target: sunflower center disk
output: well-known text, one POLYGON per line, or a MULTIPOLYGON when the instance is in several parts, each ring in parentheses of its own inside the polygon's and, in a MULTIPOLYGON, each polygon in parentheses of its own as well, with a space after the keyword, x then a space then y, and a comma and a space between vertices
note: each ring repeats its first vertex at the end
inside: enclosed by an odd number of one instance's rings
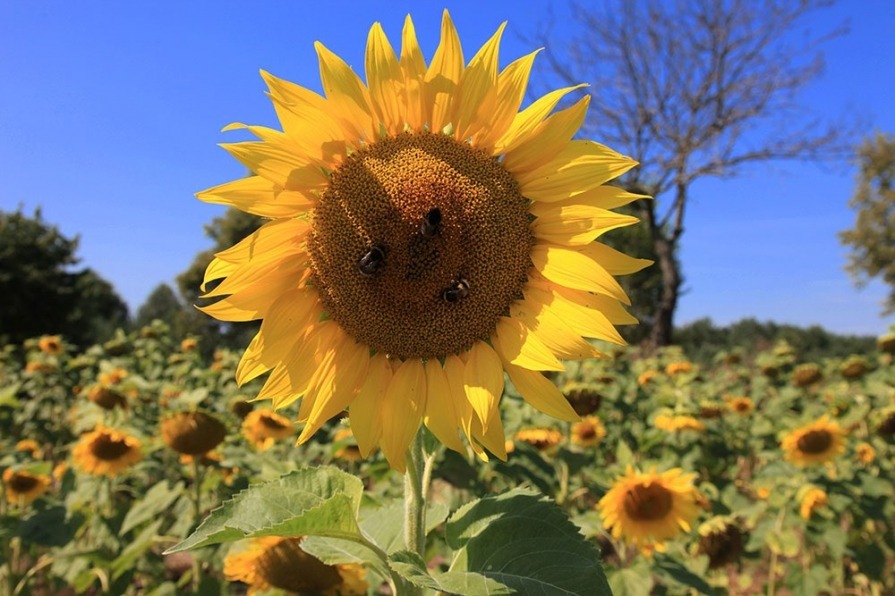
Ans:
POLYGON ((129 451, 129 447, 125 441, 120 441, 105 437, 102 437, 93 442, 91 450, 93 455, 98 459, 106 461, 113 461, 120 458, 129 451))
POLYGON ((637 486, 626 493, 624 501, 624 509, 631 519, 638 521, 650 521, 662 519, 671 511, 673 502, 671 493, 664 487, 654 484, 637 486))
POLYGON ((19 474, 14 474, 8 483, 13 492, 20 493, 24 493, 29 491, 36 487, 38 483, 38 478, 29 475, 19 474))
POLYGON ((813 430, 800 437, 797 443, 798 447, 802 452, 812 454, 822 453, 828 449, 832 442, 832 437, 829 432, 821 430, 813 430))
POLYGON ((468 349, 474 342, 491 336, 499 316, 507 314, 510 303, 520 298, 531 264, 529 253, 533 244, 527 200, 521 196, 517 183, 494 157, 440 134, 416 133, 381 140, 351 155, 332 175, 331 183, 318 204, 308 245, 316 285, 329 316, 358 341, 384 353, 405 359, 441 357, 468 349))
POLYGON ((341 583, 342 579, 336 568, 325 564, 306 553, 299 546, 299 540, 287 539, 268 549, 259 559, 257 564, 260 574, 271 586, 286 590, 303 593, 312 592, 317 593, 331 588, 341 583))

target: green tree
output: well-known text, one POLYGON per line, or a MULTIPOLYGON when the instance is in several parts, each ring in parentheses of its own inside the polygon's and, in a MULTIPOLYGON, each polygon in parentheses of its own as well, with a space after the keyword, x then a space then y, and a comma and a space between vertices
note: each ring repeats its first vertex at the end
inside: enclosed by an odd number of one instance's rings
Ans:
POLYGON ((176 328, 179 320, 184 314, 184 307, 173 289, 167 283, 161 283, 153 290, 138 310, 135 320, 135 326, 142 327, 157 319, 165 322, 177 333, 176 328))
POLYGON ((895 314, 895 136, 879 134, 866 140, 858 150, 859 173, 856 192, 849 202, 849 206, 857 212, 854 228, 839 233, 841 241, 852 249, 846 269, 860 287, 873 278, 880 278, 890 286, 890 292, 884 304, 884 314, 895 314))
POLYGON ((79 242, 79 238, 67 238, 60 233, 57 227, 44 221, 38 208, 32 217, 26 216, 20 209, 15 212, 0 212, 0 293, 3 297, 3 307, 0 311, 0 337, 7 342, 17 343, 27 338, 43 334, 62 334, 71 342, 84 346, 107 339, 118 326, 127 326, 128 318, 127 306, 109 283, 91 269, 74 269, 80 260, 75 255, 79 242))

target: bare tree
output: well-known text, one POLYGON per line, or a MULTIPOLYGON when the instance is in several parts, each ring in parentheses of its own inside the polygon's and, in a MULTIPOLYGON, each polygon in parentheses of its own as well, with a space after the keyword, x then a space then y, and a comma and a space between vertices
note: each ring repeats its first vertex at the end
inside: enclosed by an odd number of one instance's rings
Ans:
POLYGON ((565 83, 589 82, 592 105, 583 131, 641 162, 621 183, 656 199, 635 202, 636 213, 647 224, 662 276, 662 293, 652 318, 651 345, 658 346, 671 344, 673 319, 682 282, 677 254, 692 184, 699 178, 731 176, 746 164, 781 159, 819 159, 847 156, 851 151, 839 140, 845 137, 838 126, 823 126, 798 103, 798 93, 823 70, 820 45, 842 29, 817 36, 806 30, 798 38, 796 28, 810 14, 831 4, 828 0, 608 0, 600 10, 585 2, 571 4, 574 33, 552 36, 552 20, 537 34, 538 40, 548 48, 546 66, 565 83))

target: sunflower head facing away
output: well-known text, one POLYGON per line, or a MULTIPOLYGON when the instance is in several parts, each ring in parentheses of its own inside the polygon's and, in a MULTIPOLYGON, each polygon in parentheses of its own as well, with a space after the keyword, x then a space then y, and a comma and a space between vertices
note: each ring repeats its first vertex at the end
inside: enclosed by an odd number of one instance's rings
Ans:
POLYGON ((504 26, 466 63, 455 27, 445 11, 440 42, 429 65, 424 61, 410 17, 405 20, 400 53, 396 53, 377 22, 366 40, 365 82, 340 58, 316 43, 324 96, 263 72, 282 130, 237 124, 228 127, 248 130, 257 140, 225 144, 224 148, 251 170, 251 176, 199 192, 201 200, 228 205, 271 220, 252 235, 216 256, 205 273, 203 298, 219 300, 202 310, 225 321, 262 320, 261 328, 241 359, 236 375, 240 383, 271 372, 258 397, 280 408, 301 399, 297 420, 304 425, 299 441, 306 441, 329 419, 346 409, 361 452, 366 455, 379 445, 392 466, 403 471, 406 448, 423 423, 448 447, 465 453, 461 433, 480 457, 487 451, 504 458, 504 435, 498 409, 506 371, 521 396, 536 408, 558 419, 577 420, 576 412, 541 372, 564 370, 560 360, 601 356, 587 338, 624 344, 614 325, 636 323, 622 306, 630 302, 614 276, 636 272, 649 264, 595 241, 602 233, 638 221, 610 210, 642 197, 605 184, 636 165, 634 161, 590 140, 572 140, 584 120, 590 97, 585 95, 567 109, 554 110, 561 99, 579 87, 557 89, 520 110, 536 51, 498 70, 498 49, 504 26))
POLYGON ((303 551, 300 546, 301 538, 264 537, 251 540, 243 550, 229 554, 224 561, 224 575, 230 581, 238 581, 248 585, 250 595, 276 588, 299 594, 320 594, 324 596, 361 596, 367 594, 367 585, 363 568, 356 564, 328 565, 303 551))
POLYGON ((618 479, 597 505, 604 526, 615 539, 623 539, 630 544, 648 552, 654 548, 661 548, 664 542, 674 537, 682 531, 689 532, 698 514, 702 498, 693 483, 696 474, 684 473, 679 467, 659 474, 652 470, 643 474, 629 466, 625 475, 618 479))
POLYGON ((225 425, 219 420, 208 413, 196 411, 174 413, 164 418, 161 423, 161 436, 166 445, 179 453, 192 456, 202 455, 217 447, 224 439, 227 433, 225 425))
POLYGON ((123 470, 138 462, 142 457, 139 440, 120 431, 104 427, 99 427, 94 431, 84 434, 72 450, 72 455, 76 466, 84 472, 95 475, 115 476, 123 470))
POLYGON ((837 421, 832 421, 826 415, 807 425, 796 429, 783 438, 781 445, 785 453, 785 458, 796 465, 801 466, 829 462, 845 450, 844 434, 837 421))
POLYGON ((16 470, 11 467, 5 469, 2 476, 4 488, 7 502, 20 506, 24 506, 29 504, 46 492, 51 482, 50 477, 45 474, 34 474, 26 470, 16 470))
POLYGON ((244 419, 242 425, 242 435, 257 449, 263 451, 273 446, 276 441, 291 436, 294 431, 294 425, 289 419, 268 409, 260 409, 249 412, 244 419))

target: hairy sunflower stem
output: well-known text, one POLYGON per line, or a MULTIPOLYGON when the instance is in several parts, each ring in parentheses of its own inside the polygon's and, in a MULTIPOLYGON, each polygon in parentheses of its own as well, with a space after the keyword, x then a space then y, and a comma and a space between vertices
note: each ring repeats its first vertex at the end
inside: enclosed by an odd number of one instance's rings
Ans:
MULTIPOLYGON (((406 549, 416 553, 425 561, 425 553, 426 499, 433 461, 434 457, 428 456, 425 452, 423 441, 423 433, 421 428, 417 433, 408 451, 406 458, 405 489, 404 539, 406 549)), ((406 585, 406 595, 411 596, 422 594, 422 590, 412 585, 406 585)))

